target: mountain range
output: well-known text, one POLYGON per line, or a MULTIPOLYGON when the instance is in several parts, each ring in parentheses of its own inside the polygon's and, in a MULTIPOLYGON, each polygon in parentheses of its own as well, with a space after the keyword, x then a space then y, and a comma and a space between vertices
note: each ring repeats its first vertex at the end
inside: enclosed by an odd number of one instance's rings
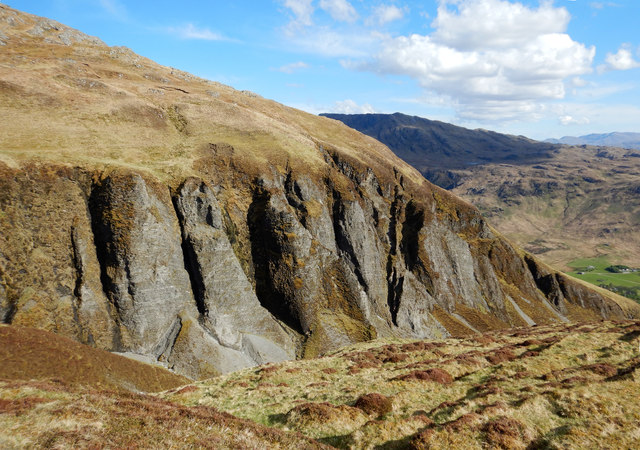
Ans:
POLYGON ((640 150, 640 133, 632 132, 611 132, 613 133, 597 134, 592 134, 576 137, 570 136, 566 136, 559 139, 547 139, 545 142, 560 144, 577 145, 590 145, 616 147, 640 150))

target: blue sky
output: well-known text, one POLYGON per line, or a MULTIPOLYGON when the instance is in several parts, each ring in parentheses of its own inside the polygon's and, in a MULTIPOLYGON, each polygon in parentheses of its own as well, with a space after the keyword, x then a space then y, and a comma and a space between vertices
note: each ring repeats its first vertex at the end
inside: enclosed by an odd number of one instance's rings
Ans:
POLYGON ((463 126, 525 135, 536 139, 617 131, 640 131, 640 2, 636 0, 593 1, 585 0, 422 0, 277 0, 177 1, 153 0, 5 0, 4 4, 34 14, 48 17, 98 37, 110 45, 123 45, 164 65, 171 66, 314 113, 327 112, 401 112, 454 123, 463 126))

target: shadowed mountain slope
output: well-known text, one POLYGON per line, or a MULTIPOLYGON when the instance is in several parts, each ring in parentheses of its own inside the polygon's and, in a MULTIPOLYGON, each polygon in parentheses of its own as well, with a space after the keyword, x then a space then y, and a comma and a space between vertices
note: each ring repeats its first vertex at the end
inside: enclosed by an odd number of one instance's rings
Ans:
POLYGON ((424 173, 436 169, 461 169, 479 164, 496 163, 522 164, 543 161, 550 158, 558 147, 554 144, 535 141, 522 136, 513 136, 480 129, 472 130, 447 123, 399 113, 389 114, 338 114, 326 113, 320 115, 338 120, 355 129, 384 143, 397 155, 424 173))
POLYGON ((317 355, 346 345, 379 337, 432 338, 533 324, 604 318, 639 317, 640 307, 631 301, 590 288, 550 269, 516 248, 487 225, 475 207, 430 183, 382 144, 334 120, 313 115, 152 62, 124 48, 111 47, 63 25, 0 5, 0 24, 4 45, 0 54, 0 256, 0 318, 6 323, 47 329, 98 348, 143 355, 191 378, 202 378, 260 364, 317 355))

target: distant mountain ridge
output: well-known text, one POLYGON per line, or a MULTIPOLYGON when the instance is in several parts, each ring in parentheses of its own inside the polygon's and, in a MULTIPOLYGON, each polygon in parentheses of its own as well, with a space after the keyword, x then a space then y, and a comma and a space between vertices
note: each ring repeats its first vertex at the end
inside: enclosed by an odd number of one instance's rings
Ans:
POLYGON ((508 135, 482 129, 473 130, 443 122, 400 113, 388 114, 342 114, 324 113, 320 115, 341 121, 347 125, 384 143, 400 157, 415 166, 422 172, 424 168, 435 169, 459 169, 480 164, 504 162, 517 164, 523 162, 542 161, 548 159, 558 145, 536 141, 523 136, 508 135))
POLYGON ((640 149, 640 133, 632 132, 611 132, 613 133, 595 134, 590 134, 578 137, 570 136, 565 136, 559 139, 548 139, 544 142, 559 144, 576 145, 592 145, 616 147, 631 149, 640 149))

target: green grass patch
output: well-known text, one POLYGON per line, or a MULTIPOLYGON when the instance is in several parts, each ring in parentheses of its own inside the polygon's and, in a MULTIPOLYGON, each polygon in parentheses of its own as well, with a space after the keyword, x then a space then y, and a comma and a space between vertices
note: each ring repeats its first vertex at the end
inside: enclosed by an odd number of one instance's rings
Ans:
POLYGON ((610 290, 619 294, 640 302, 640 271, 623 273, 615 273, 605 270, 612 265, 604 255, 603 257, 587 259, 577 259, 567 264, 574 269, 567 274, 587 282, 610 290))

